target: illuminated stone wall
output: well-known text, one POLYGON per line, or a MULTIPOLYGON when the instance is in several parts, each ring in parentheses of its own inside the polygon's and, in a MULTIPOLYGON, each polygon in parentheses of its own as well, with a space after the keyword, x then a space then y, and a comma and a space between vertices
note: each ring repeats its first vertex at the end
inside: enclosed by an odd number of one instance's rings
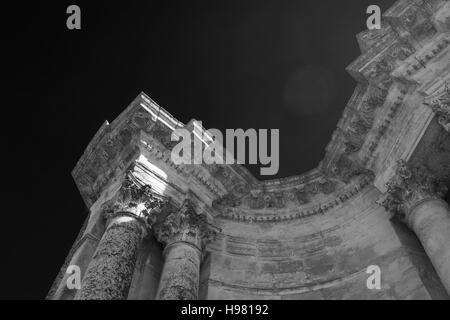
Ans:
POLYGON ((240 165, 176 165, 171 160, 171 134, 177 128, 193 129, 193 122, 184 125, 142 92, 117 119, 102 126, 89 144, 72 173, 90 214, 48 295, 49 299, 388 299, 448 299, 450 290, 450 209, 444 200, 450 180, 449 94, 450 70, 450 3, 443 0, 399 0, 385 13, 381 30, 365 31, 356 36, 363 53, 347 69, 356 81, 356 88, 326 149, 326 155, 316 169, 298 176, 268 181, 259 181, 240 165), (81 290, 68 290, 66 269, 71 265, 80 266, 83 280, 81 290), (381 271, 381 290, 372 290, 367 287, 367 267, 377 265, 381 271), (113 225, 124 232, 110 232, 113 225), (121 255, 126 248, 130 255, 121 255))

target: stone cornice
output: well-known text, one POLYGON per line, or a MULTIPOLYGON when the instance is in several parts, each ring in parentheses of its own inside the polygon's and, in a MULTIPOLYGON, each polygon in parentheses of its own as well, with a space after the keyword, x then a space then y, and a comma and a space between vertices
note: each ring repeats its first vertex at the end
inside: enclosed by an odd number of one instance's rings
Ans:
MULTIPOLYGON (((202 165, 183 165, 185 164, 178 165, 172 162, 169 150, 156 139, 149 135, 146 135, 141 138, 141 143, 144 147, 144 149, 151 157, 163 163, 174 171, 178 175, 184 177, 186 181, 194 179, 205 188, 204 189, 211 194, 213 198, 219 198, 227 192, 223 185, 214 179, 211 179, 211 173, 202 165)), ((168 180, 163 182, 178 190, 178 186, 171 184, 168 180)), ((180 193, 185 193, 180 188, 180 193)))
MULTIPOLYGON (((404 66, 414 60, 419 64, 423 56, 430 61, 438 57, 449 44, 445 41, 438 42, 435 48, 427 48, 427 41, 440 35, 432 23, 432 16, 445 2, 440 0, 416 1, 399 0, 385 14, 381 30, 361 32, 357 37, 363 54, 346 69, 358 82, 355 92, 346 107, 329 144, 326 149, 326 155, 316 169, 298 176, 259 182, 245 167, 238 165, 223 165, 177 166, 170 162, 170 150, 174 144, 170 139, 172 131, 177 128, 189 128, 192 121, 185 126, 142 92, 119 117, 110 124, 106 122, 96 134, 73 171, 73 176, 88 207, 99 198, 100 193, 111 178, 119 174, 145 149, 152 158, 162 162, 175 174, 185 178, 192 177, 214 203, 235 203, 241 199, 248 199, 257 194, 264 194, 261 202, 280 204, 294 197, 301 200, 305 198, 312 199, 310 204, 319 207, 323 205, 314 201, 315 186, 319 185, 319 193, 327 195, 327 188, 320 187, 325 182, 348 187, 373 178, 373 173, 369 170, 374 159, 375 151, 403 104, 405 97, 416 85, 404 66), (302 190, 308 190, 306 195, 302 196, 302 190), (420 54, 417 61, 416 53, 420 54)), ((311 209, 315 214, 323 212, 323 209, 311 209)), ((257 195, 255 204, 261 199, 257 195)), ((414 68, 414 64, 410 64, 410 68, 414 68)), ((180 194, 186 190, 179 190, 180 194)))
POLYGON ((437 33, 431 23, 430 15, 442 5, 429 5, 422 1, 397 1, 392 8, 385 13, 381 30, 365 31, 357 36, 363 54, 346 69, 360 84, 346 109, 330 144, 327 148, 328 153, 326 159, 334 159, 339 152, 355 154, 356 161, 365 166, 370 162, 379 142, 389 127, 410 87, 415 84, 404 78, 394 77, 395 70, 400 67, 422 47, 425 41, 437 33), (355 131, 352 127, 357 123, 357 129, 368 137, 355 139, 355 131), (389 95, 390 100, 396 100, 395 105, 386 105, 386 99, 389 95), (429 28, 422 29, 417 26, 429 25, 429 28), (360 118, 367 119, 362 127, 360 118), (393 91, 398 92, 397 97, 392 97, 393 91), (368 93, 378 89, 379 93, 368 93), (416 16, 414 23, 405 21, 413 20, 416 16))
POLYGON ((439 58, 443 51, 449 48, 450 42, 450 34, 442 34, 433 46, 424 48, 418 52, 418 54, 406 60, 405 67, 400 69, 403 73, 394 72, 394 76, 399 77, 411 77, 422 69, 426 68, 429 63, 433 61, 434 58, 439 58))
MULTIPOLYGON (((105 124, 88 147, 73 173, 82 194, 89 194, 87 205, 92 204, 108 181, 108 177, 113 177, 123 171, 125 167, 135 162, 137 157, 143 152, 138 150, 143 148, 156 159, 164 163, 171 168, 178 174, 196 179, 216 200, 231 192, 239 197, 244 195, 250 190, 288 188, 294 189, 335 179, 333 174, 327 175, 317 169, 300 176, 261 182, 255 179, 243 166, 237 165, 203 165, 199 166, 189 165, 176 165, 171 162, 169 149, 172 142, 166 138, 170 137, 171 131, 167 123, 172 126, 182 126, 179 122, 168 116, 162 122, 153 122, 153 113, 168 115, 162 108, 148 105, 149 98, 141 94, 122 115, 111 124, 105 124), (151 115, 145 114, 149 110, 151 115), (129 121, 124 121, 127 116, 129 121), (125 148, 129 149, 126 153, 125 148)), ((352 178, 353 168, 358 168, 349 160, 343 163, 339 162, 339 167, 335 173, 337 178, 341 171, 351 170, 342 175, 352 178)))
POLYGON ((226 219, 247 223, 269 223, 284 222, 307 218, 316 215, 321 215, 341 205, 351 199, 358 194, 369 185, 372 181, 371 177, 362 176, 359 180, 346 185, 344 189, 337 191, 333 188, 333 192, 328 196, 320 196, 321 200, 311 199, 307 198, 315 194, 321 194, 320 189, 315 191, 302 189, 291 189, 273 192, 258 191, 252 190, 251 195, 239 199, 235 199, 231 197, 226 197, 215 203, 215 207, 221 212, 220 217, 226 219))

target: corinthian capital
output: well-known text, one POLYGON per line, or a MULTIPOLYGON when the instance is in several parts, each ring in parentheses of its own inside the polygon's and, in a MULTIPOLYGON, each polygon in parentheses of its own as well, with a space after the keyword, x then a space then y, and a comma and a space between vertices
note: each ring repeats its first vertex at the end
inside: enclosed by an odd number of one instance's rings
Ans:
POLYGON ((103 204, 102 208, 105 218, 108 219, 118 214, 123 213, 135 216, 141 219, 150 226, 154 223, 161 212, 167 203, 167 201, 158 196, 154 193, 149 185, 143 185, 138 182, 131 172, 126 174, 126 175, 120 188, 113 198, 103 204))
POLYGON ((182 241, 190 243, 196 246, 201 250, 211 241, 215 238, 217 233, 216 228, 209 223, 205 214, 200 214, 196 212, 190 200, 185 200, 179 211, 171 213, 163 222, 155 227, 155 235, 158 241, 162 243, 166 246, 177 241, 182 241))
POLYGON ((440 125, 442 125, 447 132, 450 132, 450 91, 449 86, 450 85, 446 84, 445 88, 431 101, 425 104, 429 106, 435 113, 437 118, 440 125))
POLYGON ((424 166, 420 166, 410 169, 404 160, 398 161, 396 175, 386 184, 387 188, 387 193, 377 202, 387 210, 395 214, 399 214, 402 219, 407 219, 408 215, 417 204, 426 199, 439 199, 443 197, 447 190, 444 179, 438 177, 433 174, 424 166))

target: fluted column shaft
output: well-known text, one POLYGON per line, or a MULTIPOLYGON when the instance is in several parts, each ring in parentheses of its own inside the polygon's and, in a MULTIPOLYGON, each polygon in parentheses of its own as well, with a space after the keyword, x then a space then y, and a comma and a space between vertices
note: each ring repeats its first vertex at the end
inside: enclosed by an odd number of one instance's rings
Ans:
POLYGON ((428 256, 448 293, 450 294, 450 209, 448 205, 445 201, 438 199, 428 199, 417 204, 413 209, 408 218, 408 224, 420 240, 428 256))

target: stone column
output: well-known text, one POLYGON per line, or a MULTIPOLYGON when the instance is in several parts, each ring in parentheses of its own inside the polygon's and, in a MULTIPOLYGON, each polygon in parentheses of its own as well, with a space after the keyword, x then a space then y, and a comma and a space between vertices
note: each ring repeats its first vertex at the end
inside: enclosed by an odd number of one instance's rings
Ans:
POLYGON ((155 227, 155 234, 158 240, 164 244, 164 263, 159 286, 156 298, 158 300, 194 300, 198 299, 200 267, 204 249, 207 243, 213 239, 216 233, 210 226, 205 215, 197 214, 189 200, 186 200, 179 211, 171 214, 167 218, 163 223, 155 227))
POLYGON ((80 300, 120 300, 127 299, 129 287, 130 287, 140 245, 143 238, 155 220, 155 214, 163 202, 154 197, 149 186, 142 186, 137 182, 132 174, 128 173, 119 190, 114 197, 103 205, 102 209, 107 225, 105 232, 89 265, 82 283, 82 287, 75 299, 80 300))
POLYGON ((409 169, 404 161, 399 161, 397 171, 397 175, 387 184, 388 190, 381 203, 386 209, 398 215, 415 233, 421 242, 428 256, 448 293, 450 294, 450 209, 448 205, 442 198, 446 192, 445 180, 437 177, 424 167, 417 167, 413 169, 409 169))

